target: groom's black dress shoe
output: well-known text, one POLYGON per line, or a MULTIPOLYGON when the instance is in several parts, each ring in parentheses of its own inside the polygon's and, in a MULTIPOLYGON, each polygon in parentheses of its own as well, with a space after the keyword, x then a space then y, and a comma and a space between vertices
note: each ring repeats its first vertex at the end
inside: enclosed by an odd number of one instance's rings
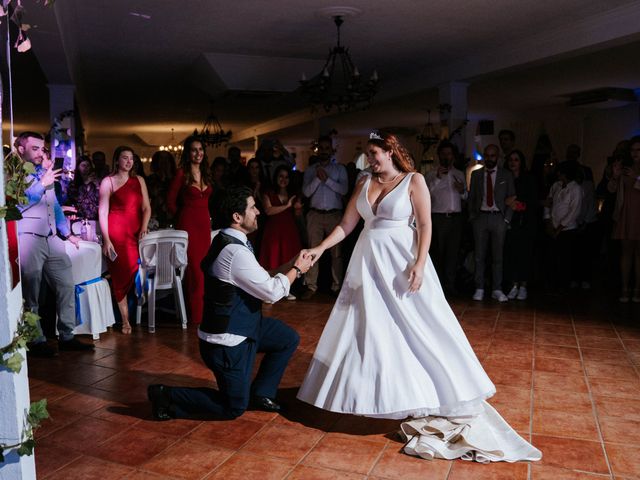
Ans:
POLYGON ((250 404, 251 409, 256 410, 260 410, 270 412, 282 412, 283 410, 282 406, 271 399, 267 397, 252 397, 250 404))
POLYGON ((155 420, 162 421, 169 420, 173 418, 170 412, 171 401, 168 389, 165 385, 158 384, 148 386, 147 392, 148 394, 148 398, 152 405, 152 415, 155 420))

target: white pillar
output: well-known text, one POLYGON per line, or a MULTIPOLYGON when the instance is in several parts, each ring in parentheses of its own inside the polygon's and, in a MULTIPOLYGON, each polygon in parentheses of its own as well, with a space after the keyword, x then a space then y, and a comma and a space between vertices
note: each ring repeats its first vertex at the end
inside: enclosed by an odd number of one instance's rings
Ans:
MULTIPOLYGON (((62 136, 57 136, 55 139, 52 131, 51 145, 52 158, 64 157, 64 167, 74 171, 76 163, 75 127, 76 123, 73 116, 67 116, 61 121, 61 126, 67 131, 69 140, 64 142, 62 136)), ((54 120, 66 112, 75 110, 75 86, 68 84, 48 84, 49 93, 50 120, 52 125, 54 120)))
MULTIPOLYGON (((447 104, 451 106, 451 111, 448 115, 448 122, 449 134, 463 124, 468 117, 468 103, 467 92, 469 84, 464 82, 450 82, 439 85, 439 104, 447 104)), ((456 144, 460 152, 466 156, 465 133, 464 127, 462 132, 451 139, 452 142, 456 144)))
MULTIPOLYGON (((0 443, 12 445, 18 443, 21 439, 23 428, 30 403, 26 358, 26 352, 21 351, 25 360, 19 374, 0 368, 0 443)), ((9 255, 7 229, 5 220, 1 219, 0 225, 0 348, 10 344, 15 334, 22 305, 21 284, 13 285, 9 255)), ((36 479, 34 456, 18 456, 15 450, 5 455, 5 461, 0 464, 0 479, 9 480, 36 479)), ((0 204, 4 206, 4 169, 0 167, 0 204)))

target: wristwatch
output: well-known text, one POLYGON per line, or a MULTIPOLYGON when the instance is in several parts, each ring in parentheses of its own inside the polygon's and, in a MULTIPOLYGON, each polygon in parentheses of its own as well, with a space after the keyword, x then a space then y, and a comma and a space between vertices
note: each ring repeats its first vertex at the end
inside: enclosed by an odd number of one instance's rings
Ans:
POLYGON ((301 278, 303 274, 302 270, 298 267, 294 265, 292 268, 295 270, 296 270, 296 277, 297 279, 301 278))

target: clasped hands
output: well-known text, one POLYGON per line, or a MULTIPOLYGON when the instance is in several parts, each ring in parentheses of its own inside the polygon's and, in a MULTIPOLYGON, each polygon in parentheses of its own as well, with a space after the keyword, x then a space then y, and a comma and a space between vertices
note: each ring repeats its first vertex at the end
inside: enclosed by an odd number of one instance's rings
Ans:
POLYGON ((321 167, 317 167, 316 174, 317 178, 318 178, 323 182, 324 182, 329 178, 328 175, 328 174, 325 169, 321 167))
POLYGON ((324 251, 325 250, 319 247, 320 246, 312 248, 306 249, 301 250, 300 255, 301 258, 310 261, 310 267, 314 266, 324 251))

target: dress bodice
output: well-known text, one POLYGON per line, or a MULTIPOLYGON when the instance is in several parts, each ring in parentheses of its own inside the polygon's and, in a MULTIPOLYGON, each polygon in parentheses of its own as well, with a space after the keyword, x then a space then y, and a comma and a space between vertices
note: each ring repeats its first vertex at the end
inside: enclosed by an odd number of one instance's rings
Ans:
POLYGON ((390 228, 410 225, 413 219, 413 210, 409 194, 410 179, 414 173, 408 173, 394 188, 384 196, 378 204, 377 210, 374 214, 373 208, 368 199, 369 186, 370 186, 372 179, 370 175, 361 190, 356 204, 358 212, 365 221, 365 227, 372 228, 390 228))
POLYGON ((141 214, 142 199, 142 192, 139 180, 135 177, 131 177, 119 188, 111 193, 109 213, 128 214, 134 215, 141 214))

